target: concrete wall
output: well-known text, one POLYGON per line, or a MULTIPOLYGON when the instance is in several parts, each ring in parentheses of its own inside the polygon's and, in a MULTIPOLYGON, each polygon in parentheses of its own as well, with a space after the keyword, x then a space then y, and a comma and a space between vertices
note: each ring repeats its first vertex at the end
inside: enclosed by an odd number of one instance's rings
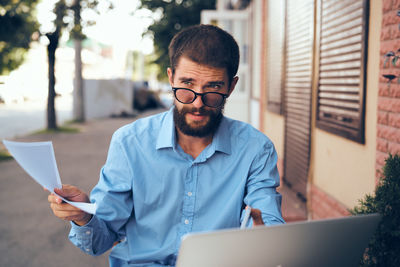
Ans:
POLYGON ((133 83, 129 80, 121 79, 99 80, 84 79, 84 93, 85 113, 86 119, 110 117, 112 115, 121 115, 122 111, 129 114, 133 112, 132 106, 133 100, 133 83))

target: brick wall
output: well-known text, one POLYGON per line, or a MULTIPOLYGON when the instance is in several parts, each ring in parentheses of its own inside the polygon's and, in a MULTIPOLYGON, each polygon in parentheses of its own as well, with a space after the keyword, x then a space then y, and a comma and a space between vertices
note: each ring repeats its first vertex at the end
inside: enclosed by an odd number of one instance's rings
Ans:
POLYGON ((309 206, 311 214, 312 219, 320 219, 333 218, 347 216, 350 214, 347 209, 346 206, 337 201, 337 200, 313 184, 312 183, 310 187, 309 198, 309 206))
MULTIPOLYGON (((396 52, 400 47, 400 31, 399 27, 400 21, 400 17, 396 15, 400 7, 400 0, 383 0, 383 9, 382 24, 380 42, 380 78, 379 87, 377 129, 376 176, 377 182, 379 178, 381 170, 389 153, 395 154, 400 152, 400 84, 398 81, 400 74, 400 60, 394 67, 391 63, 384 66, 384 55, 390 51, 396 52), (389 85, 386 78, 382 77, 383 74, 393 74, 397 76, 389 85)), ((397 54, 400 55, 400 50, 397 54)))

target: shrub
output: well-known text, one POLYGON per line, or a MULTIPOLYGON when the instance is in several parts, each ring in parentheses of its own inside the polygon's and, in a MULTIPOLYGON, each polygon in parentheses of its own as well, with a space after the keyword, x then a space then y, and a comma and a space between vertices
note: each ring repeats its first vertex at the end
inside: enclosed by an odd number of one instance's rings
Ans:
POLYGON ((369 245, 360 264, 362 266, 400 266, 400 159, 399 155, 390 155, 385 161, 383 169, 383 174, 375 190, 374 195, 369 194, 363 199, 359 201, 359 205, 349 212, 355 215, 360 214, 374 213, 378 212, 382 215, 382 219, 374 235, 370 241, 369 245))

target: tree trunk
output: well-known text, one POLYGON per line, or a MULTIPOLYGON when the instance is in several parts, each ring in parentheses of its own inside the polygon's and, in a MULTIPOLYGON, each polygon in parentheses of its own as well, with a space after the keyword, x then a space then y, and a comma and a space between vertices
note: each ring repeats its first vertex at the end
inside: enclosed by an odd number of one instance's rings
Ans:
POLYGON ((59 38, 59 32, 54 32, 46 35, 49 40, 49 43, 47 47, 48 57, 48 92, 47 115, 47 129, 57 129, 55 102, 56 93, 55 92, 55 81, 56 83, 55 76, 55 53, 58 46, 59 38))
POLYGON ((82 48, 81 44, 81 40, 77 39, 74 40, 75 50, 75 79, 74 84, 75 82, 74 91, 74 114, 75 120, 81 122, 85 121, 84 102, 84 93, 82 73, 82 67, 81 52, 82 48))
POLYGON ((75 73, 74 96, 74 116, 76 121, 83 122, 85 121, 84 100, 84 91, 82 73, 82 58, 81 60, 82 41, 83 37, 81 29, 81 0, 74 0, 72 8, 74 12, 74 22, 75 28, 80 29, 73 34, 75 50, 75 73))

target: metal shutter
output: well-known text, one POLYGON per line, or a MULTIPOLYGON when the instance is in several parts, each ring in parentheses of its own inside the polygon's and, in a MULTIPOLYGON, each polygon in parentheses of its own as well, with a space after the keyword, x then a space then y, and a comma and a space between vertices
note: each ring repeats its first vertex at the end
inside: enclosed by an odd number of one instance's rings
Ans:
POLYGON ((284 159, 285 169, 284 181, 291 186, 293 190, 306 199, 306 189, 308 174, 310 155, 311 102, 312 82, 313 51, 314 29, 314 0, 308 0, 302 1, 294 0, 287 0, 286 43, 285 98, 285 155, 284 159))
POLYGON ((320 128, 361 143, 364 143, 364 107, 365 75, 364 75, 366 60, 367 23, 368 3, 364 0, 323 0, 321 4, 320 50, 319 69, 319 77, 316 124, 320 128))

